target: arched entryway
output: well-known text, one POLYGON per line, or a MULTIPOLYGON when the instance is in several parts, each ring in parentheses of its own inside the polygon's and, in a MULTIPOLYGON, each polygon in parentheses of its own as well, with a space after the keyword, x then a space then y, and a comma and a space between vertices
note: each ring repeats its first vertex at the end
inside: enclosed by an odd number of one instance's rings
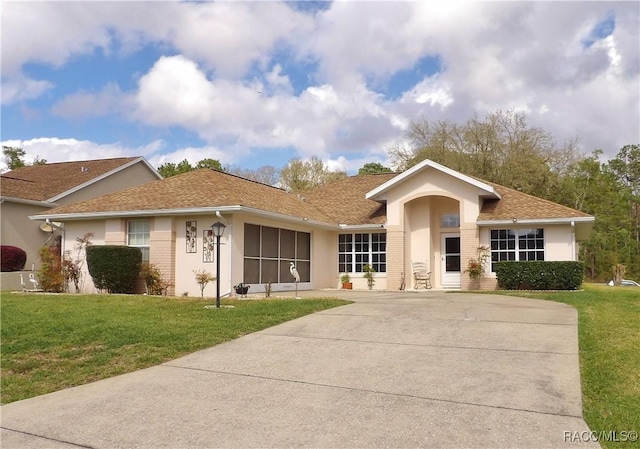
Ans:
MULTIPOLYGON (((431 274, 433 288, 454 289, 460 288, 461 276, 461 260, 460 215, 460 200, 438 194, 433 194, 415 198, 405 203, 404 210, 405 252, 405 266, 409 268, 406 272, 411 273, 411 263, 418 261, 426 263, 431 274)), ((411 274, 411 283, 407 282, 407 287, 413 287, 413 278, 411 274)))

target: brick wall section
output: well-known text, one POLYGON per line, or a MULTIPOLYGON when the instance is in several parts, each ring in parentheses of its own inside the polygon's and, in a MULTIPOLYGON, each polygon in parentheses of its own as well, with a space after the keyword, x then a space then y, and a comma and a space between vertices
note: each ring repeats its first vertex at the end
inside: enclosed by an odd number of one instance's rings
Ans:
POLYGON ((411 284, 411 273, 407 272, 404 265, 405 234, 401 226, 391 226, 387 228, 387 289, 392 290, 399 290, 401 283, 401 278, 404 274, 406 284, 404 288, 409 288, 411 284))
POLYGON ((176 257, 175 250, 175 231, 151 231, 150 236, 150 263, 156 265, 162 274, 163 280, 173 284, 168 288, 167 295, 171 296, 175 295, 175 261, 176 257))
POLYGON ((462 223, 460 227, 461 249, 461 290, 467 290, 472 288, 472 283, 468 273, 464 273, 468 265, 469 259, 478 257, 476 251, 480 244, 479 235, 479 230, 475 223, 462 223))

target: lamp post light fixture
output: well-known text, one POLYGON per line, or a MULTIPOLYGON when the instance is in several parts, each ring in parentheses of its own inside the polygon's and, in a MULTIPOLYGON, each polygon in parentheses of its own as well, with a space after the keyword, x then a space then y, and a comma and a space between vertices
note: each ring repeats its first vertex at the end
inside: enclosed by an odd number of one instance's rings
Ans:
POLYGON ((223 234, 226 227, 224 224, 219 221, 210 226, 216 239, 216 303, 216 308, 220 308, 220 240, 223 234))

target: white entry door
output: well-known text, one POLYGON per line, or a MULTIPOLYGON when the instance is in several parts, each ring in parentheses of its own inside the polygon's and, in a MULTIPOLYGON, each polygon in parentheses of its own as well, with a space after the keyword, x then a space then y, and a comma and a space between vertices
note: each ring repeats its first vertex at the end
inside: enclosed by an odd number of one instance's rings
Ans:
POLYGON ((461 262, 460 239, 460 234, 443 234, 442 237, 441 247, 442 257, 442 287, 449 289, 459 289, 461 284, 461 262))

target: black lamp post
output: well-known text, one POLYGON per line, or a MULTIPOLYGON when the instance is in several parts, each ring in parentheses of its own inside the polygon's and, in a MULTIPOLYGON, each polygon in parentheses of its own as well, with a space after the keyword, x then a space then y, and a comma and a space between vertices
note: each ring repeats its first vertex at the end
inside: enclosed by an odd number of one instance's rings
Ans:
POLYGON ((211 226, 213 233, 216 238, 216 247, 217 245, 216 254, 216 308, 220 308, 220 240, 223 234, 226 227, 224 224, 218 221, 211 226))

